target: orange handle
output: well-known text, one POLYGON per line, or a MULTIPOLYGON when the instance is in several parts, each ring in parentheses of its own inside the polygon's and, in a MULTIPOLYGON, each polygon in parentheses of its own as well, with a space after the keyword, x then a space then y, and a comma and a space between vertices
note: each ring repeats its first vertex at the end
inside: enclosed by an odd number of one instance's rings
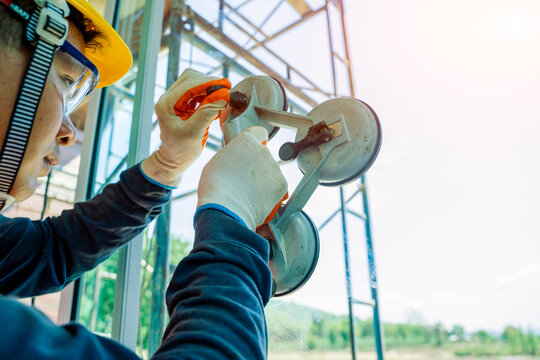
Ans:
POLYGON ((220 100, 224 100, 228 103, 230 99, 229 91, 231 85, 228 79, 224 78, 207 82, 192 88, 185 92, 178 100, 174 106, 174 110, 177 116, 179 116, 184 121, 188 120, 191 116, 200 106, 220 100), (209 88, 214 86, 223 87, 209 94, 206 92, 209 88))
MULTIPOLYGON (((175 104, 174 107, 175 114, 181 118, 184 121, 188 120, 199 107, 216 101, 223 100, 228 104, 230 99, 229 91, 231 85, 228 79, 224 78, 207 82, 192 88, 182 95, 175 104), (218 89, 209 93, 208 93, 211 87, 217 87, 218 89)), ((204 148, 208 138, 209 130, 208 126, 202 140, 202 147, 204 148)))
POLYGON ((274 218, 278 211, 284 201, 288 199, 289 196, 288 191, 285 195, 278 203, 273 209, 271 213, 268 215, 263 224, 259 225, 261 226, 268 223, 269 222, 274 218))

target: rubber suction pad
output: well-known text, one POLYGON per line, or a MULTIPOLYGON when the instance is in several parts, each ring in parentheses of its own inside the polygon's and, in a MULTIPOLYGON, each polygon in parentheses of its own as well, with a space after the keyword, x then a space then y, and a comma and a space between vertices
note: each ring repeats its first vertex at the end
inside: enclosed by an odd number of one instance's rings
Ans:
MULTIPOLYGON (((286 94, 284 89, 280 82, 271 77, 265 76, 251 76, 244 79, 231 89, 230 92, 239 91, 248 97, 248 103, 251 99, 252 90, 254 87, 257 97, 257 105, 275 110, 286 111, 288 106, 287 101, 286 94)), ((275 135, 279 129, 278 127, 274 127, 266 124, 260 124, 267 129, 269 135, 269 139, 275 135)))
POLYGON ((282 232, 283 238, 283 243, 285 248, 283 253, 277 248, 275 242, 271 241, 271 258, 269 262, 269 266, 271 270, 274 283, 273 296, 279 297, 289 294, 297 290, 305 284, 311 276, 316 266, 318 260, 320 247, 318 233, 316 227, 313 222, 305 212, 301 211, 293 214, 282 232), (285 257, 280 256, 284 253, 285 257))
MULTIPOLYGON (((315 107, 308 115, 316 124, 324 120, 328 123, 330 119, 336 120, 339 114, 343 115, 350 137, 350 142, 340 145, 333 151, 321 170, 319 176, 320 184, 327 186, 340 186, 351 182, 359 178, 370 168, 377 156, 381 145, 381 127, 377 116, 371 107, 362 101, 351 98, 335 98, 327 101, 315 107)), ((317 146, 301 151, 297 159, 301 172, 306 173, 318 165, 321 159, 321 154, 317 146)), ((296 141, 303 139, 307 132, 298 131, 296 141)))

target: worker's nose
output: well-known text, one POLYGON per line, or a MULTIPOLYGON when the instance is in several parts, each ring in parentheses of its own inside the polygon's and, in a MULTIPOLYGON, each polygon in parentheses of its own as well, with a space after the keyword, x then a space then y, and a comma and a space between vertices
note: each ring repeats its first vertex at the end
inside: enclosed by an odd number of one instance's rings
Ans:
POLYGON ((60 146, 70 146, 74 144, 77 138, 75 126, 73 124, 69 116, 65 115, 63 118, 62 124, 57 135, 57 141, 60 146))

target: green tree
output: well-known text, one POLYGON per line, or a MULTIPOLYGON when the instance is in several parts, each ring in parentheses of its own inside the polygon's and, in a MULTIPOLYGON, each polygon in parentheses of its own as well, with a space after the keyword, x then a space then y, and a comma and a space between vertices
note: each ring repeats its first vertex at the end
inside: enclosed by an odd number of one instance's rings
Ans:
POLYGON ((462 342, 465 340, 465 331, 463 326, 458 325, 454 325, 452 329, 451 334, 455 336, 457 341, 462 342))
POLYGON ((332 326, 329 330, 328 335, 331 347, 333 348, 337 347, 338 334, 336 329, 333 327, 332 326))
POLYGON ((410 338, 411 343, 415 344, 424 343, 429 343, 429 342, 431 338, 428 334, 429 334, 429 330, 426 326, 417 324, 412 325, 408 324, 407 323, 408 338, 410 338))
POLYGON ((308 337, 308 341, 307 344, 308 350, 312 350, 316 349, 317 343, 316 339, 310 334, 308 337))
POLYGON ((83 297, 81 302, 80 321, 89 326, 92 331, 104 334, 110 334, 112 330, 112 314, 114 302, 114 297, 116 274, 116 270, 118 258, 118 252, 115 252, 109 259, 90 272, 85 274, 84 288, 83 297))
POLYGON ((340 326, 340 330, 339 332, 342 339, 345 344, 348 344, 350 340, 350 331, 349 322, 347 318, 346 317, 342 317, 341 319, 340 326))
POLYGON ((318 314, 313 314, 312 317, 312 324, 310 330, 310 334, 311 334, 315 337, 321 337, 324 335, 325 331, 325 323, 323 317, 318 314))
POLYGON ((537 355, 538 351, 537 340, 534 334, 531 330, 529 330, 526 336, 527 350, 527 354, 530 355, 537 355))
POLYGON ((494 341, 494 339, 487 331, 483 330, 479 330, 473 334, 473 338, 477 340, 483 344, 490 343, 494 341))
POLYGON ((190 241, 184 240, 177 234, 171 234, 170 254, 170 258, 171 274, 181 260, 188 255, 191 250, 193 245, 190 241))
POLYGON ((435 341, 435 346, 440 347, 441 347, 445 340, 446 340, 447 336, 446 330, 444 328, 441 323, 437 323, 433 328, 433 334, 435 341))
POLYGON ((396 328, 398 343, 402 344, 406 343, 407 339, 407 328, 406 324, 398 324, 396 328))
MULTIPOLYGON (((141 273, 141 284, 140 307, 138 335, 139 346, 143 349, 148 349, 148 342, 150 326, 152 290, 153 280, 153 273, 155 258, 156 234, 149 235, 149 231, 145 231, 143 238, 143 255, 141 273)), ((170 234, 170 250, 169 265, 170 273, 168 281, 170 281, 173 272, 180 260, 189 254, 192 246, 191 241, 183 240, 178 234, 170 234)))
POLYGON ((523 351, 523 346, 522 341, 523 335, 520 330, 516 328, 511 326, 507 326, 504 330, 502 336, 503 341, 507 343, 513 353, 518 354, 523 351))
POLYGON ((359 336, 362 337, 373 337, 374 335, 373 319, 371 318, 370 318, 365 321, 359 322, 359 328, 360 332, 359 336))
POLYGON ((383 324, 384 334, 387 341, 387 345, 390 346, 397 346, 399 343, 399 339, 397 335, 397 325, 395 324, 383 324))

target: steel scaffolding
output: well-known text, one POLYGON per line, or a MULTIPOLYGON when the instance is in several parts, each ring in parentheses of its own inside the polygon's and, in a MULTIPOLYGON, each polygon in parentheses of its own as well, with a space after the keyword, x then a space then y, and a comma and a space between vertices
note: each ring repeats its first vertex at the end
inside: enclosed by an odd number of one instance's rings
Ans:
MULTIPOLYGON (((130 43, 138 68, 134 77, 129 74, 122 80, 120 85, 103 90, 91 103, 88 117, 96 123, 86 124, 94 144, 86 144, 83 152, 76 201, 91 197, 105 185, 116 178, 122 169, 139 161, 149 152, 149 134, 155 125, 151 123, 158 54, 167 51, 167 88, 176 80, 183 63, 192 64, 191 54, 195 48, 216 62, 206 72, 215 75, 247 77, 256 74, 265 74, 278 80, 288 90, 290 111, 302 113, 329 98, 340 96, 355 96, 353 77, 345 19, 344 0, 221 0, 207 1, 171 0, 137 1, 129 4, 142 3, 133 15, 121 19, 120 0, 107 0, 107 15, 117 29, 135 21, 143 22, 131 36, 130 43), (284 40, 293 32, 310 22, 321 18, 325 20, 327 37, 313 56, 329 56, 330 84, 321 84, 320 80, 304 71, 301 67, 286 60, 287 56, 272 46, 275 41, 284 40), (108 156, 114 155, 120 160, 107 168, 103 181, 96 181, 96 165, 99 155, 100 130, 110 121, 104 116, 108 107, 115 107, 106 99, 112 92, 137 104, 133 110, 129 152, 125 155, 117 154, 108 149, 108 156), (258 19, 245 8, 259 3, 270 4, 271 10, 258 19), (266 28, 269 23, 285 13, 288 23, 271 32, 266 28), (197 10, 204 4, 212 3, 213 9, 197 10), (189 49, 187 57, 182 55, 182 47, 189 49), (126 89, 136 88, 134 94, 126 89)), ((357 359, 354 305, 366 305, 372 308, 377 359, 383 359, 383 333, 380 321, 376 271, 365 177, 350 185, 359 188, 350 198, 345 199, 343 186, 340 190, 340 207, 318 226, 323 229, 339 213, 341 219, 349 318, 350 343, 352 359, 357 359), (350 271, 349 241, 359 240, 347 232, 347 222, 350 215, 364 222, 371 297, 368 301, 353 298, 350 271), (356 213, 346 205, 360 194, 362 195, 363 213, 356 213)), ((118 261, 111 337, 134 349, 137 342, 137 326, 141 279, 142 235, 120 251, 118 261)), ((158 219, 152 237, 154 242, 151 313, 148 337, 148 354, 152 354, 159 344, 166 322, 164 299, 169 270, 171 220, 170 204, 158 219)), ((77 320, 83 288, 80 281, 65 291, 63 296, 61 321, 77 320)), ((221 137, 211 134, 207 146, 216 151, 222 146, 221 137)), ((194 195, 196 189, 174 196, 173 202, 194 195)), ((98 271, 94 286, 99 282, 98 271)), ((100 297, 95 289, 94 296, 100 297)))
MULTIPOLYGON (((326 0, 322 6, 313 10, 305 0, 279 0, 261 23, 257 24, 241 11, 242 7, 254 0, 248 0, 234 6, 229 1, 219 0, 217 23, 213 24, 208 18, 210 14, 200 14, 189 7, 189 1, 181 0, 171 0, 170 32, 167 43, 175 56, 169 55, 169 74, 177 74, 179 57, 175 55, 180 53, 178 48, 182 39, 221 62, 223 76, 228 76, 231 69, 243 76, 253 75, 239 60, 244 60, 259 71, 280 81, 288 91, 296 97, 299 101, 292 101, 292 108, 297 111, 305 111, 306 105, 313 108, 319 101, 309 94, 316 93, 325 98, 341 96, 355 96, 353 77, 346 26, 343 0, 326 0), (272 40, 285 37, 287 33, 318 15, 326 18, 329 52, 331 67, 332 90, 325 90, 314 80, 287 61, 277 52, 271 49, 268 45, 272 40), (288 3, 300 18, 271 34, 267 34, 262 28, 284 3, 288 3), (338 90, 337 62, 346 67, 346 80, 349 92, 344 94, 338 90), (250 40, 242 45, 224 30, 227 23, 250 40), (227 56, 223 50, 205 40, 203 35, 209 35, 236 54, 235 58, 227 56), (341 36, 333 35, 332 11, 337 12, 338 27, 341 31, 341 36), (338 54, 335 42, 336 37, 341 37, 345 54, 338 54), (252 51, 260 47, 266 51, 267 56, 263 58, 255 56, 252 51), (277 70, 275 64, 285 67, 285 74, 277 70), (293 76, 302 81, 302 85, 295 82, 293 76), (240 24, 233 16, 234 15, 244 23, 240 24), (245 47, 251 42, 250 48, 245 47)), ((376 354, 379 360, 383 359, 383 333, 380 320, 375 263, 372 240, 368 201, 365 178, 361 177, 359 190, 345 203, 343 186, 340 190, 340 209, 330 216, 318 229, 322 229, 339 212, 341 213, 349 319, 349 323, 352 359, 356 359, 356 339, 354 321, 354 305, 364 305, 372 307, 376 354), (364 301, 353 298, 350 274, 350 263, 347 226, 347 215, 352 215, 364 221, 371 292, 371 301, 364 301), (352 199, 361 192, 363 203, 363 215, 347 209, 346 203, 352 199)), ((170 213, 166 212, 161 216, 165 219, 157 223, 164 228, 158 232, 157 243, 159 247, 165 248, 168 240, 170 213)), ((160 335, 164 323, 153 329, 160 335)), ((222 141, 217 140, 218 147, 222 141)))

